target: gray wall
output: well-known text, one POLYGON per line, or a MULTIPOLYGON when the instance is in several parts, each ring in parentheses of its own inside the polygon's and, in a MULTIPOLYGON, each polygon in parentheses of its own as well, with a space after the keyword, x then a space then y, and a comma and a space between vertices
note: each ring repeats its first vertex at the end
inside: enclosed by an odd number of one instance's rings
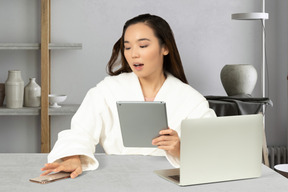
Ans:
MULTIPOLYGON (((51 36, 52 42, 74 42, 83 44, 83 49, 74 51, 52 51, 51 65, 52 93, 67 94, 68 96, 66 103, 81 103, 88 89, 94 86, 106 76, 106 65, 111 53, 112 47, 121 35, 124 22, 132 17, 144 13, 156 14, 166 19, 173 29, 188 81, 191 85, 204 95, 226 95, 220 80, 220 71, 225 64, 253 64, 258 72, 259 78, 252 96, 261 97, 261 21, 231 21, 231 13, 261 11, 261 0, 217 0, 182 0, 176 1, 168 0, 123 0, 119 1, 115 0, 106 1, 94 0, 58 0, 52 1, 52 25, 51 36)), ((286 79, 287 71, 287 15, 285 8, 288 4, 287 0, 266 0, 266 9, 270 14, 270 19, 266 22, 267 40, 267 50, 269 70, 269 97, 274 101, 274 107, 267 110, 266 129, 268 145, 287 145, 287 83, 286 79)), ((40 0, 2 0, 0 8, 0 42, 38 42, 40 38, 40 0)), ((0 152, 40 152, 40 121, 38 117, 2 117, 0 119, 0 152)), ((40 67, 39 51, 0 51, 0 82, 5 82, 8 70, 16 68, 22 70, 22 75, 26 85, 30 76, 36 76, 40 85, 40 67)), ((55 116, 51 118, 52 146, 56 141, 58 132, 64 129, 69 129, 71 116, 55 116)))

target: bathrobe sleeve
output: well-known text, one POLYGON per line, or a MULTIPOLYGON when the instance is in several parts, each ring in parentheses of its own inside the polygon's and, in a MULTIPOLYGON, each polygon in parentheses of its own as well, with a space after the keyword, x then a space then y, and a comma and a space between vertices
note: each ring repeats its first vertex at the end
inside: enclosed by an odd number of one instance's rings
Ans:
MULTIPOLYGON (((53 150, 51 152, 48 156, 48 162, 61 162, 61 158, 75 155, 79 155, 82 163, 82 167, 83 171, 88 170, 93 170, 98 168, 99 164, 94 155, 95 151, 95 147, 99 142, 100 137, 102 128, 103 120, 101 116, 101 112, 105 107, 105 101, 103 98, 103 96, 97 87, 96 87, 89 90, 84 99, 81 105, 76 113, 73 117, 71 123, 71 129, 63 131, 58 134, 58 139, 54 146, 53 150)), ((109 119, 106 120, 109 121, 109 119)))

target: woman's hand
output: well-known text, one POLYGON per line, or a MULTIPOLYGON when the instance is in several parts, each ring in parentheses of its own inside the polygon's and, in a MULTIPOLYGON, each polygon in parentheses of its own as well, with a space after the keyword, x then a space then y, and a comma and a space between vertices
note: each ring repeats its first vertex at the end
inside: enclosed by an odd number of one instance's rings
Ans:
POLYGON ((160 136, 152 140, 152 144, 155 145, 157 145, 159 149, 161 149, 165 150, 171 155, 175 157, 180 158, 180 140, 178 134, 175 130, 168 128, 169 129, 162 130, 159 132, 160 136))
POLYGON ((71 156, 63 158, 61 159, 64 160, 60 163, 48 163, 40 170, 45 171, 41 176, 46 175, 52 172, 61 172, 59 171, 67 172, 71 172, 70 176, 71 178, 75 178, 82 173, 82 167, 80 158, 77 154, 77 156, 71 156))

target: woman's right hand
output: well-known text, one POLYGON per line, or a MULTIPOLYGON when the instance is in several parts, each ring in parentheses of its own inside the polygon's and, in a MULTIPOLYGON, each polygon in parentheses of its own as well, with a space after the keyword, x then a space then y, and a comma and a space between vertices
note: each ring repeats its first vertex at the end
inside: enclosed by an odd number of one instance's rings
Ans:
POLYGON ((77 154, 77 156, 71 156, 63 158, 62 157, 62 162, 58 163, 48 163, 40 170, 42 171, 46 171, 40 176, 46 175, 52 172, 62 172, 60 171, 67 172, 71 172, 70 176, 71 178, 75 178, 82 173, 82 167, 80 158, 77 154))

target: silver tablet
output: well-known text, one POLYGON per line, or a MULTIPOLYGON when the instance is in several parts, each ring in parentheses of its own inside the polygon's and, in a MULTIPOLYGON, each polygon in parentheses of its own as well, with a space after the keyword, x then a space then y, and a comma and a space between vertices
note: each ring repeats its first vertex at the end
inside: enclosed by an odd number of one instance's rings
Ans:
POLYGON ((120 124, 122 135, 123 143, 125 147, 158 147, 153 145, 152 144, 152 140, 159 136, 159 131, 168 128, 166 109, 166 106, 165 102, 156 101, 152 102, 136 101, 117 101, 117 106, 120 124))

